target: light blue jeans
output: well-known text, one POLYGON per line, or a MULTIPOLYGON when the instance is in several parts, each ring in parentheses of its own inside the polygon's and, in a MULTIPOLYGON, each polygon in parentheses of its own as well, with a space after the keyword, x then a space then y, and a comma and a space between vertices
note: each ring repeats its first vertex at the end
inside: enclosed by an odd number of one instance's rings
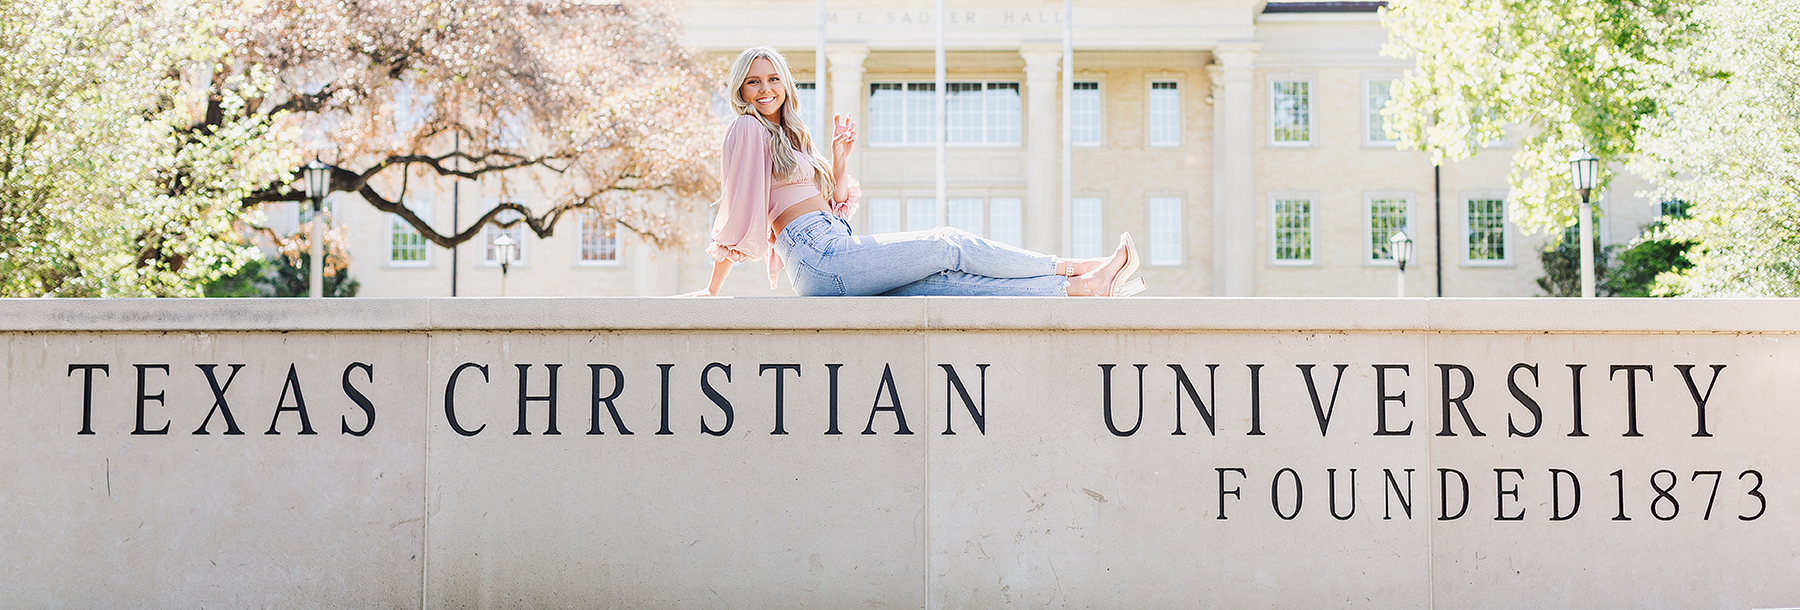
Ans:
POLYGON ((782 257, 790 280, 801 296, 1066 296, 1067 277, 1054 274, 1055 258, 987 240, 965 231, 947 228, 856 237, 847 222, 822 211, 805 214, 793 220, 776 239, 775 249, 782 257))

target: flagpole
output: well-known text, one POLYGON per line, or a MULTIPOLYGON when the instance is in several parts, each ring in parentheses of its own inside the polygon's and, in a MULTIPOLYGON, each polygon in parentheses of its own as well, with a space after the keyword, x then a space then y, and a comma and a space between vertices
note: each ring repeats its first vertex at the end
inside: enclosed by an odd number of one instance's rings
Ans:
POLYGON ((1061 126, 1061 180, 1063 240, 1061 250, 1064 256, 1073 256, 1072 189, 1072 107, 1073 81, 1072 0, 1064 0, 1063 35, 1061 126))
POLYGON ((935 153, 935 168, 936 226, 947 226, 947 181, 946 177, 947 165, 946 153, 947 127, 947 94, 944 28, 945 15, 944 0, 936 0, 935 33, 935 104, 936 108, 935 153))

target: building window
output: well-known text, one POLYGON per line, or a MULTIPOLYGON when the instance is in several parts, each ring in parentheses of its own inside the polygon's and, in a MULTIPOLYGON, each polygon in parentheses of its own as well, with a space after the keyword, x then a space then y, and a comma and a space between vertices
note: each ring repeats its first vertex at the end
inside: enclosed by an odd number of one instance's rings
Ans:
MULTIPOLYGON (((310 200, 302 200, 295 203, 296 217, 295 215, 296 226, 305 230, 305 225, 310 222, 313 216, 312 204, 310 200)), ((333 198, 329 197, 320 202, 320 208, 324 215, 325 228, 329 229, 334 224, 335 216, 335 202, 333 198)))
POLYGON ((403 80, 395 85, 392 107, 396 135, 409 135, 421 126, 431 115, 435 98, 427 91, 423 91, 411 80, 403 80))
POLYGON ((1022 141, 1021 135, 1022 105, 1019 83, 1014 82, 985 83, 986 89, 985 95, 987 116, 987 144, 999 146, 1019 146, 1022 141))
POLYGON ((1181 134, 1180 123, 1181 115, 1178 83, 1171 81, 1153 81, 1150 87, 1150 132, 1149 145, 1157 147, 1168 147, 1179 146, 1181 142, 1181 134))
POLYGON ((906 125, 904 130, 905 140, 895 144, 915 144, 926 145, 935 143, 935 83, 911 83, 906 85, 904 120, 906 125))
POLYGON ((983 200, 978 198, 949 198, 948 203, 948 226, 977 235, 983 235, 983 200))
POLYGON ((1022 200, 1018 198, 992 198, 989 203, 989 239, 1015 247, 1022 247, 1022 200))
POLYGON ((1183 261, 1182 234, 1182 199, 1177 197, 1153 197, 1149 199, 1150 209, 1150 245, 1149 261, 1150 265, 1165 266, 1181 265, 1183 261))
POLYGON ((1072 146, 1093 147, 1101 145, 1101 98, 1098 82, 1077 82, 1072 83, 1071 110, 1072 114, 1071 141, 1072 146))
POLYGON ((1368 199, 1368 231, 1369 261, 1374 262, 1394 262, 1390 240, 1396 233, 1407 232, 1408 202, 1407 198, 1391 197, 1378 197, 1368 199))
POLYGON ((1274 261, 1278 264, 1310 264, 1313 260, 1313 201, 1309 198, 1278 198, 1274 200, 1273 215, 1273 235, 1274 261))
POLYGON ((1367 106, 1365 127, 1367 144, 1382 145, 1393 144, 1398 140, 1388 132, 1388 120, 1382 113, 1391 97, 1393 80, 1389 79, 1366 80, 1366 100, 1367 106))
POLYGON ((1506 261, 1505 226, 1504 218, 1505 202, 1503 198, 1483 198, 1481 199, 1468 199, 1466 224, 1467 236, 1467 259, 1471 264, 1494 263, 1502 263, 1506 261))
POLYGON ((801 117, 816 144, 824 143, 818 147, 822 150, 829 150, 829 138, 832 134, 828 131, 821 131, 821 127, 827 124, 823 120, 823 106, 819 99, 816 84, 812 82, 795 82, 797 93, 796 97, 799 104, 801 117))
MULTIPOLYGON (((423 267, 429 265, 429 246, 422 234, 398 214, 390 214, 390 266, 399 267, 423 267)), ((415 200, 407 199, 405 205, 423 220, 429 220, 429 206, 415 200)))
POLYGON ((870 145, 899 144, 905 143, 905 120, 904 87, 897 83, 876 83, 871 85, 871 90, 868 113, 868 131, 870 145))
POLYGON ((729 101, 724 95, 715 91, 710 97, 711 107, 711 115, 716 122, 721 125, 728 125, 736 119, 735 111, 732 109, 729 101))
POLYGON ((579 217, 579 264, 591 266, 608 266, 620 264, 619 253, 619 242, 616 223, 596 210, 585 210, 579 217))
POLYGON ((520 111, 502 111, 495 119, 493 130, 491 137, 495 147, 505 149, 515 149, 522 148, 525 144, 529 128, 527 119, 524 113, 520 111))
POLYGON ((1298 146, 1309 145, 1311 141, 1310 81, 1285 81, 1277 80, 1272 82, 1272 110, 1271 114, 1272 132, 1271 140, 1276 145, 1298 146))
POLYGON ((511 266, 524 265, 526 245, 524 238, 525 223, 521 221, 506 228, 500 228, 495 223, 503 223, 522 218, 521 214, 516 211, 508 209, 497 214, 490 223, 485 225, 483 230, 484 256, 484 263, 489 266, 499 266, 498 252, 493 242, 502 235, 508 235, 517 245, 513 248, 511 266))
POLYGON ((1100 198, 1086 197, 1072 198, 1072 258, 1096 258, 1102 256, 1101 244, 1102 224, 1102 202, 1100 198))
POLYGON ((869 212, 869 230, 870 234, 892 233, 901 231, 901 211, 900 200, 896 198, 872 198, 868 200, 869 212))
POLYGON ((1668 199, 1659 203, 1659 217, 1688 218, 1688 202, 1678 199, 1668 199))
POLYGON ((937 226, 936 203, 935 198, 908 198, 907 203, 906 231, 919 231, 932 229, 937 226))
MULTIPOLYGON (((1021 142, 1021 105, 1019 84, 1015 82, 947 82, 946 97, 947 124, 946 143, 959 146, 1018 146, 1021 142)), ((873 83, 870 87, 870 145, 923 146, 935 144, 935 83, 873 83)))
POLYGON ((946 102, 947 120, 947 144, 979 144, 985 142, 985 107, 984 92, 980 83, 947 83, 948 89, 946 102))

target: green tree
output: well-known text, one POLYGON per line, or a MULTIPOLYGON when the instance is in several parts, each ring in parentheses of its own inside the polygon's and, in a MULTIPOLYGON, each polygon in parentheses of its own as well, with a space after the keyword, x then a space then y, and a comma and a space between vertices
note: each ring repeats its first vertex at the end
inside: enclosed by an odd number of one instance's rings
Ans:
POLYGON ((1694 13, 1703 33, 1691 52, 1672 56, 1662 78, 1669 83, 1668 110, 1649 124, 1641 168, 1688 204, 1688 217, 1669 222, 1669 238, 1695 242, 1687 256, 1693 266, 1661 277, 1658 291, 1697 296, 1800 296, 1800 85, 1800 8, 1800 0, 1713 0, 1694 13))
MULTIPOLYGON (((1558 297, 1577 297, 1581 295, 1580 257, 1579 238, 1565 232, 1564 238, 1549 245, 1538 252, 1544 274, 1535 281, 1545 296, 1558 297)), ((1593 250, 1594 258, 1595 296, 1612 296, 1616 294, 1610 262, 1618 246, 1602 246, 1596 238, 1593 250)))
MULTIPOLYGON (((183 96, 180 75, 210 66, 224 51, 210 34, 222 12, 213 2, 178 0, 148 3, 123 0, 0 0, 0 296, 150 296, 199 295, 199 284, 232 271, 257 255, 233 227, 244 211, 238 202, 271 181, 280 182, 295 161, 272 126, 274 115, 226 118, 198 130, 183 96)), ((252 72, 232 76, 216 103, 223 108, 242 108, 249 94, 268 84, 252 72)))
MULTIPOLYGON (((1634 158, 1646 119, 1664 112, 1662 79, 1669 57, 1689 46, 1698 30, 1691 15, 1699 0, 1575 0, 1555 2, 1524 0, 1393 0, 1382 14, 1391 36, 1385 53, 1418 62, 1415 70, 1394 85, 1393 98, 1385 112, 1404 146, 1432 152, 1439 161, 1468 158, 1513 130, 1518 144, 1510 177, 1515 221, 1529 230, 1566 227, 1575 223, 1578 202, 1567 174, 1567 158, 1585 148, 1607 162, 1628 162, 1634 158)), ((1602 171, 1602 191, 1610 174, 1602 171)))
MULTIPOLYGON (((252 260, 236 271, 205 284, 204 291, 206 297, 301 297, 309 295, 310 243, 310 225, 303 223, 296 232, 283 238, 270 235, 271 241, 282 245, 274 256, 252 260)), ((349 255, 345 229, 339 228, 325 230, 323 282, 323 295, 327 297, 354 297, 360 288, 360 283, 349 276, 349 255)))
POLYGON ((1694 245, 1693 241, 1670 237, 1666 223, 1675 218, 1660 218, 1644 227, 1639 238, 1618 254, 1610 282, 1614 295, 1628 297, 1672 296, 1676 294, 1666 282, 1693 265, 1686 256, 1694 245))

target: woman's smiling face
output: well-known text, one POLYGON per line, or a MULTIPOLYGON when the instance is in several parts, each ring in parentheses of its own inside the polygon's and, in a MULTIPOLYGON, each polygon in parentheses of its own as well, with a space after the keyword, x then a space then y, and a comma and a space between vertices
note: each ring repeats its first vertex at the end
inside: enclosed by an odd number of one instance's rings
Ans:
POLYGON ((752 62, 744 80, 740 87, 740 96, 749 103, 758 114, 773 122, 780 123, 779 111, 786 100, 786 85, 782 80, 772 63, 767 58, 758 58, 752 62))

